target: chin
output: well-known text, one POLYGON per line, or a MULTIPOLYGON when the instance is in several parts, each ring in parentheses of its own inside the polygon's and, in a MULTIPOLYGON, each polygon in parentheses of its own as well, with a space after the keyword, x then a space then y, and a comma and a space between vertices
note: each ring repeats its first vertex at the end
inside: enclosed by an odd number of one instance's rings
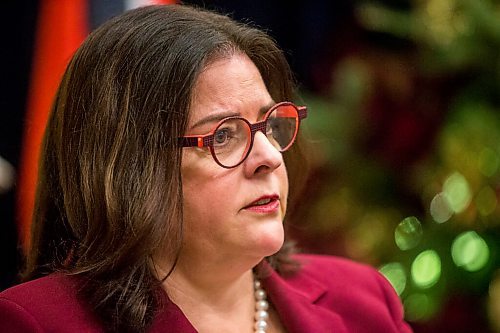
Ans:
POLYGON ((260 237, 256 246, 262 251, 262 256, 265 257, 272 255, 279 251, 283 245, 284 241, 284 231, 282 226, 279 227, 281 228, 277 228, 271 232, 270 230, 266 233, 260 237))

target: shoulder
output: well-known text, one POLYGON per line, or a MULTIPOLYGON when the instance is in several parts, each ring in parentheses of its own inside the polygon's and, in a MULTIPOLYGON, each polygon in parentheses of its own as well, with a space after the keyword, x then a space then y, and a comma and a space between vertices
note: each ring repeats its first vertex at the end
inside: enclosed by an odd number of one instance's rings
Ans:
POLYGON ((344 258, 332 256, 318 255, 297 255, 294 257, 301 265, 300 270, 295 274, 289 277, 284 278, 293 285, 302 285, 315 284, 320 285, 327 289, 329 295, 339 301, 351 302, 362 301, 366 298, 376 298, 383 302, 389 297, 394 298, 395 293, 392 287, 386 279, 373 267, 344 258))
POLYGON ((92 311, 78 298, 78 283, 76 278, 57 273, 15 286, 0 293, 0 331, 31 332, 57 332, 85 330, 89 332, 96 332, 100 331, 97 321, 93 318, 92 311))
POLYGON ((317 285, 322 287, 325 292, 318 300, 317 304, 330 308, 340 314, 347 323, 351 322, 360 331, 369 331, 376 332, 374 325, 384 326, 388 323, 397 328, 399 332, 407 332, 411 331, 403 319, 403 310, 400 300, 388 280, 373 267, 340 257, 316 255, 298 255, 294 258, 301 263, 301 269, 294 275, 285 279, 297 289, 310 285, 317 285))
POLYGON ((55 298, 60 298, 77 292, 71 277, 59 273, 55 273, 50 275, 23 283, 7 289, 0 293, 0 299, 11 299, 22 302, 28 299, 33 300, 43 299, 47 300, 46 296, 51 296, 51 299, 55 298))
POLYGON ((386 284, 386 280, 377 270, 370 266, 363 264, 344 258, 332 256, 320 255, 302 255, 295 255, 295 259, 299 261, 301 265, 301 270, 291 279, 312 279, 325 284, 331 287, 341 288, 372 289, 374 285, 378 285, 379 283, 386 284))
POLYGON ((374 274, 375 270, 373 267, 353 261, 352 260, 340 257, 326 255, 304 254, 298 254, 293 257, 301 263, 301 272, 304 273, 311 274, 319 278, 326 277, 324 273, 327 272, 337 275, 336 280, 338 277, 349 276, 362 276, 374 274))

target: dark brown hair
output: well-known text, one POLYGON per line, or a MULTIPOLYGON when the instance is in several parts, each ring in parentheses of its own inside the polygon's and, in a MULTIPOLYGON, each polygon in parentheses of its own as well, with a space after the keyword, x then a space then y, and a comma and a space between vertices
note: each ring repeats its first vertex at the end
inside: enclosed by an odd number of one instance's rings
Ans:
MULTIPOLYGON (((33 221, 32 244, 27 260, 25 279, 31 279, 57 271, 78 275, 84 282, 83 294, 108 329, 121 332, 144 331, 151 322, 157 302, 154 296, 159 284, 151 270, 150 255, 160 249, 168 249, 173 259, 179 254, 182 235, 182 188, 180 172, 181 151, 176 138, 184 135, 193 87, 200 72, 210 61, 239 52, 245 53, 257 66, 272 97, 277 101, 291 100, 294 86, 290 69, 282 53, 268 36, 259 30, 236 22, 225 16, 194 8, 174 5, 143 7, 126 13, 109 21, 93 32, 78 49, 68 66, 57 93, 43 143, 36 203, 33 221)), ((279 254, 273 259, 286 263, 288 258, 279 254)), ((295 179, 291 169, 290 179, 295 179)))

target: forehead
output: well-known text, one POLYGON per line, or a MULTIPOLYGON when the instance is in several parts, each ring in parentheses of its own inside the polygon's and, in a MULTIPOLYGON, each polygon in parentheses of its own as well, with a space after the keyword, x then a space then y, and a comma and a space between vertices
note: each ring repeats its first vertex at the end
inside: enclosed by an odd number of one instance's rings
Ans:
POLYGON ((200 119, 211 115, 215 113, 228 112, 232 112, 244 116, 252 110, 259 110, 262 106, 271 104, 272 100, 260 73, 255 64, 251 61, 249 57, 241 53, 236 53, 231 56, 219 59, 212 62, 201 72, 195 84, 193 91, 190 116, 190 125, 196 122, 200 119))

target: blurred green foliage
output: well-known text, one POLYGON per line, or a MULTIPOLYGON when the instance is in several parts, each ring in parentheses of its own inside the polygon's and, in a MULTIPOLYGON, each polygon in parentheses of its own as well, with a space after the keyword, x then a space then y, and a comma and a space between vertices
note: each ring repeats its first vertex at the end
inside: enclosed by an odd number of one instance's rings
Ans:
POLYGON ((388 2, 357 1, 356 17, 363 30, 372 36, 403 42, 403 48, 370 41, 336 63, 330 91, 320 96, 303 91, 302 96, 311 111, 304 128, 311 147, 313 171, 310 183, 315 185, 314 194, 309 193, 305 204, 294 224, 300 232, 306 230, 311 240, 309 246, 321 251, 339 254, 379 266, 381 271, 391 281, 403 300, 408 320, 415 323, 424 323, 438 317, 453 295, 473 295, 482 306, 471 310, 482 312, 476 316, 485 320, 476 323, 478 331, 500 331, 500 291, 500 284, 497 271, 500 266, 500 130, 500 0, 416 0, 398 7, 388 2))

